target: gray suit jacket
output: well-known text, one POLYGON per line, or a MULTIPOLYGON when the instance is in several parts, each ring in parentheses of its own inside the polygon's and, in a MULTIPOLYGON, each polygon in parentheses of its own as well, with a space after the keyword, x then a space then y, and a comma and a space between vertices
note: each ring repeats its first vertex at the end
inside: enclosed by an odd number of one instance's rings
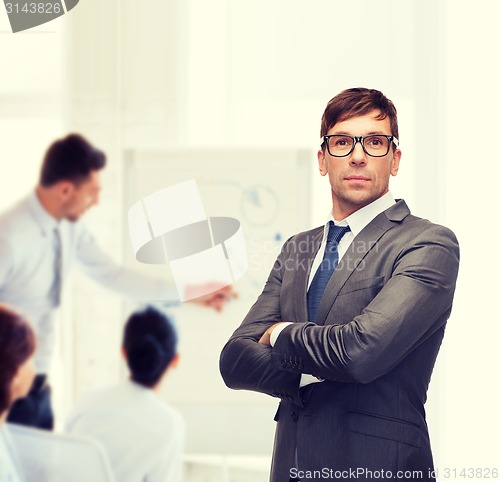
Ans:
POLYGON ((287 482, 293 471, 296 450, 300 471, 319 471, 326 480, 338 471, 356 471, 357 480, 373 480, 368 471, 420 471, 413 479, 432 480, 433 465, 424 407, 429 381, 451 309, 459 262, 459 248, 454 234, 448 229, 411 215, 405 201, 400 201, 379 215, 357 235, 330 280, 317 312, 316 324, 308 323, 306 296, 309 271, 320 245, 323 227, 295 235, 287 241, 275 263, 262 293, 222 351, 220 365, 222 375, 229 388, 258 391, 282 399, 276 415, 277 427, 271 474, 271 482, 287 482), (258 340, 268 327, 279 321, 295 322, 282 331, 274 348, 258 344, 258 340), (315 375, 326 380, 299 390, 301 372, 315 375))

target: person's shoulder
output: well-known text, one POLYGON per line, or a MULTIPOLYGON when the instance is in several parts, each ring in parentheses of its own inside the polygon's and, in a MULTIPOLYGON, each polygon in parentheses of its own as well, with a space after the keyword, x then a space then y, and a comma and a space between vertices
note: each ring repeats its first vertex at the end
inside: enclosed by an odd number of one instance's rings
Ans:
POLYGON ((26 244, 36 237, 38 227, 33 217, 28 204, 27 199, 23 199, 0 214, 0 244, 4 252, 10 251, 10 257, 15 257, 13 254, 19 250, 24 251, 26 244))
POLYGON ((81 398, 79 406, 82 411, 92 410, 104 411, 111 409, 117 414, 124 416, 130 416, 137 419, 140 424, 148 425, 151 427, 161 426, 165 428, 173 425, 178 426, 182 421, 182 417, 174 408, 167 404, 157 396, 149 389, 141 386, 129 380, 126 380, 109 386, 95 389, 88 392, 81 398))
POLYGON ((93 388, 85 392, 79 396, 74 407, 66 421, 66 430, 71 432, 73 424, 83 417, 88 417, 98 413, 109 413, 114 412, 117 408, 117 401, 121 400, 122 394, 120 390, 120 385, 116 384, 110 386, 93 388))
POLYGON ((184 421, 179 412, 160 398, 152 390, 129 383, 128 390, 129 403, 118 405, 112 416, 114 420, 114 426, 123 429, 123 439, 131 442, 132 447, 140 439, 141 451, 147 451, 150 467, 161 467, 165 463, 173 463, 172 457, 179 457, 179 451, 184 445, 186 431, 184 421))
POLYGON ((172 424, 177 426, 184 425, 184 420, 181 415, 179 411, 166 402, 160 398, 156 396, 154 396, 152 405, 156 413, 165 423, 172 424))
POLYGON ((321 239, 321 237, 324 231, 324 226, 320 226, 315 228, 299 232, 293 235, 287 239, 283 245, 283 250, 288 252, 293 251, 304 251, 310 243, 311 245, 321 239))
POLYGON ((402 225, 409 234, 418 238, 427 238, 431 240, 448 240, 458 244, 458 242, 455 233, 449 228, 445 226, 417 216, 410 214, 403 221, 402 225))
POLYGON ((0 213, 0 227, 3 233, 7 232, 18 233, 20 229, 22 229, 34 224, 32 215, 29 208, 28 198, 26 197, 7 208, 7 209, 0 213))
POLYGON ((322 225, 317 227, 303 231, 300 232, 294 235, 292 238, 302 240, 302 239, 315 238, 318 236, 323 234, 325 227, 326 226, 322 225))
POLYGON ((455 234, 451 229, 443 225, 435 223, 425 218, 420 217, 412 213, 406 203, 403 199, 397 199, 395 204, 383 212, 385 215, 393 224, 391 231, 402 238, 407 238, 411 240, 421 239, 436 240, 442 239, 450 241, 453 243, 458 244, 455 234))
POLYGON ((417 216, 409 213, 401 222, 396 222, 387 232, 384 238, 387 243, 402 254, 410 253, 419 248, 431 248, 436 249, 441 253, 446 253, 454 262, 458 262, 460 249, 458 240, 453 231, 449 228, 445 226, 417 216))

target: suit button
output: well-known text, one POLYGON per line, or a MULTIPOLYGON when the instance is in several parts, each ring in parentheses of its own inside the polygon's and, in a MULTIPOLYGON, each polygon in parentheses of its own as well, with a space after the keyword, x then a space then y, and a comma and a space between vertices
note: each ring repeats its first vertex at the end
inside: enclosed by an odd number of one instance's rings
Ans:
POLYGON ((287 365, 287 362, 284 360, 281 361, 281 365, 284 369, 287 365))
POLYGON ((298 421, 298 414, 295 412, 291 412, 290 415, 293 421, 296 422, 298 421))

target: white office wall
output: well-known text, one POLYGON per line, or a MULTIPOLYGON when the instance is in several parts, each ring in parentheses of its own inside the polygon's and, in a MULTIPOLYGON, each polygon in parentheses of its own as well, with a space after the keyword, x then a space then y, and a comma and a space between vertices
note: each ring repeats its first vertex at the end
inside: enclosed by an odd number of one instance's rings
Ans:
MULTIPOLYGON (((500 334, 498 295, 500 263, 497 254, 499 192, 497 178, 499 154, 498 150, 500 99, 498 92, 500 73, 495 60, 500 42, 497 20, 500 16, 500 3, 482 0, 472 3, 460 0, 447 2, 446 106, 446 156, 443 174, 446 187, 444 199, 444 222, 454 229, 461 244, 461 265, 454 309, 445 340, 445 370, 441 388, 445 404, 442 411, 442 430, 446 443, 442 445, 439 458, 443 467, 464 467, 484 468, 500 466, 500 447, 498 441, 500 430, 500 393, 497 373, 500 362, 499 340, 500 334)), ((477 481, 481 478, 479 471, 475 476, 477 481)))

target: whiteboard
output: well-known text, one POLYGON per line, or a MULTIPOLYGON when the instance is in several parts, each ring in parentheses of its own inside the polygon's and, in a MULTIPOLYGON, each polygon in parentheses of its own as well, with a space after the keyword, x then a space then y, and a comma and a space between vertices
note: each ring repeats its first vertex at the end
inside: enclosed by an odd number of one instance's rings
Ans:
MULTIPOLYGON (((310 228, 310 167, 315 155, 310 150, 284 149, 252 149, 228 148, 178 149, 135 149, 126 151, 124 156, 125 168, 124 212, 125 218, 130 206, 152 193, 181 182, 194 179, 201 194, 207 216, 228 216, 238 219, 241 223, 246 240, 249 259, 249 268, 241 289, 242 296, 253 300, 260 292, 281 245, 292 234, 310 228)), ((125 225, 124 233, 125 261, 137 267, 130 246, 128 229, 125 225)), ((151 272, 151 266, 145 269, 151 272)))
MULTIPOLYGON (((315 152, 305 149, 203 148, 136 149, 124 153, 124 220, 130 206, 152 193, 174 184, 194 179, 198 186, 207 216, 228 216, 240 220, 247 248, 249 270, 233 286, 239 296, 219 313, 185 304, 168 312, 175 320, 179 333, 181 361, 178 368, 167 377, 161 397, 177 408, 185 418, 187 429, 187 450, 191 453, 241 453, 270 454, 274 429, 273 417, 278 400, 261 394, 227 389, 219 373, 218 360, 222 348, 260 294, 282 244, 293 234, 310 228, 310 179, 311 165, 316 161, 315 152)), ((134 258, 128 237, 128 226, 123 226, 124 264, 160 276, 168 276, 167 266, 140 265, 134 258)))

